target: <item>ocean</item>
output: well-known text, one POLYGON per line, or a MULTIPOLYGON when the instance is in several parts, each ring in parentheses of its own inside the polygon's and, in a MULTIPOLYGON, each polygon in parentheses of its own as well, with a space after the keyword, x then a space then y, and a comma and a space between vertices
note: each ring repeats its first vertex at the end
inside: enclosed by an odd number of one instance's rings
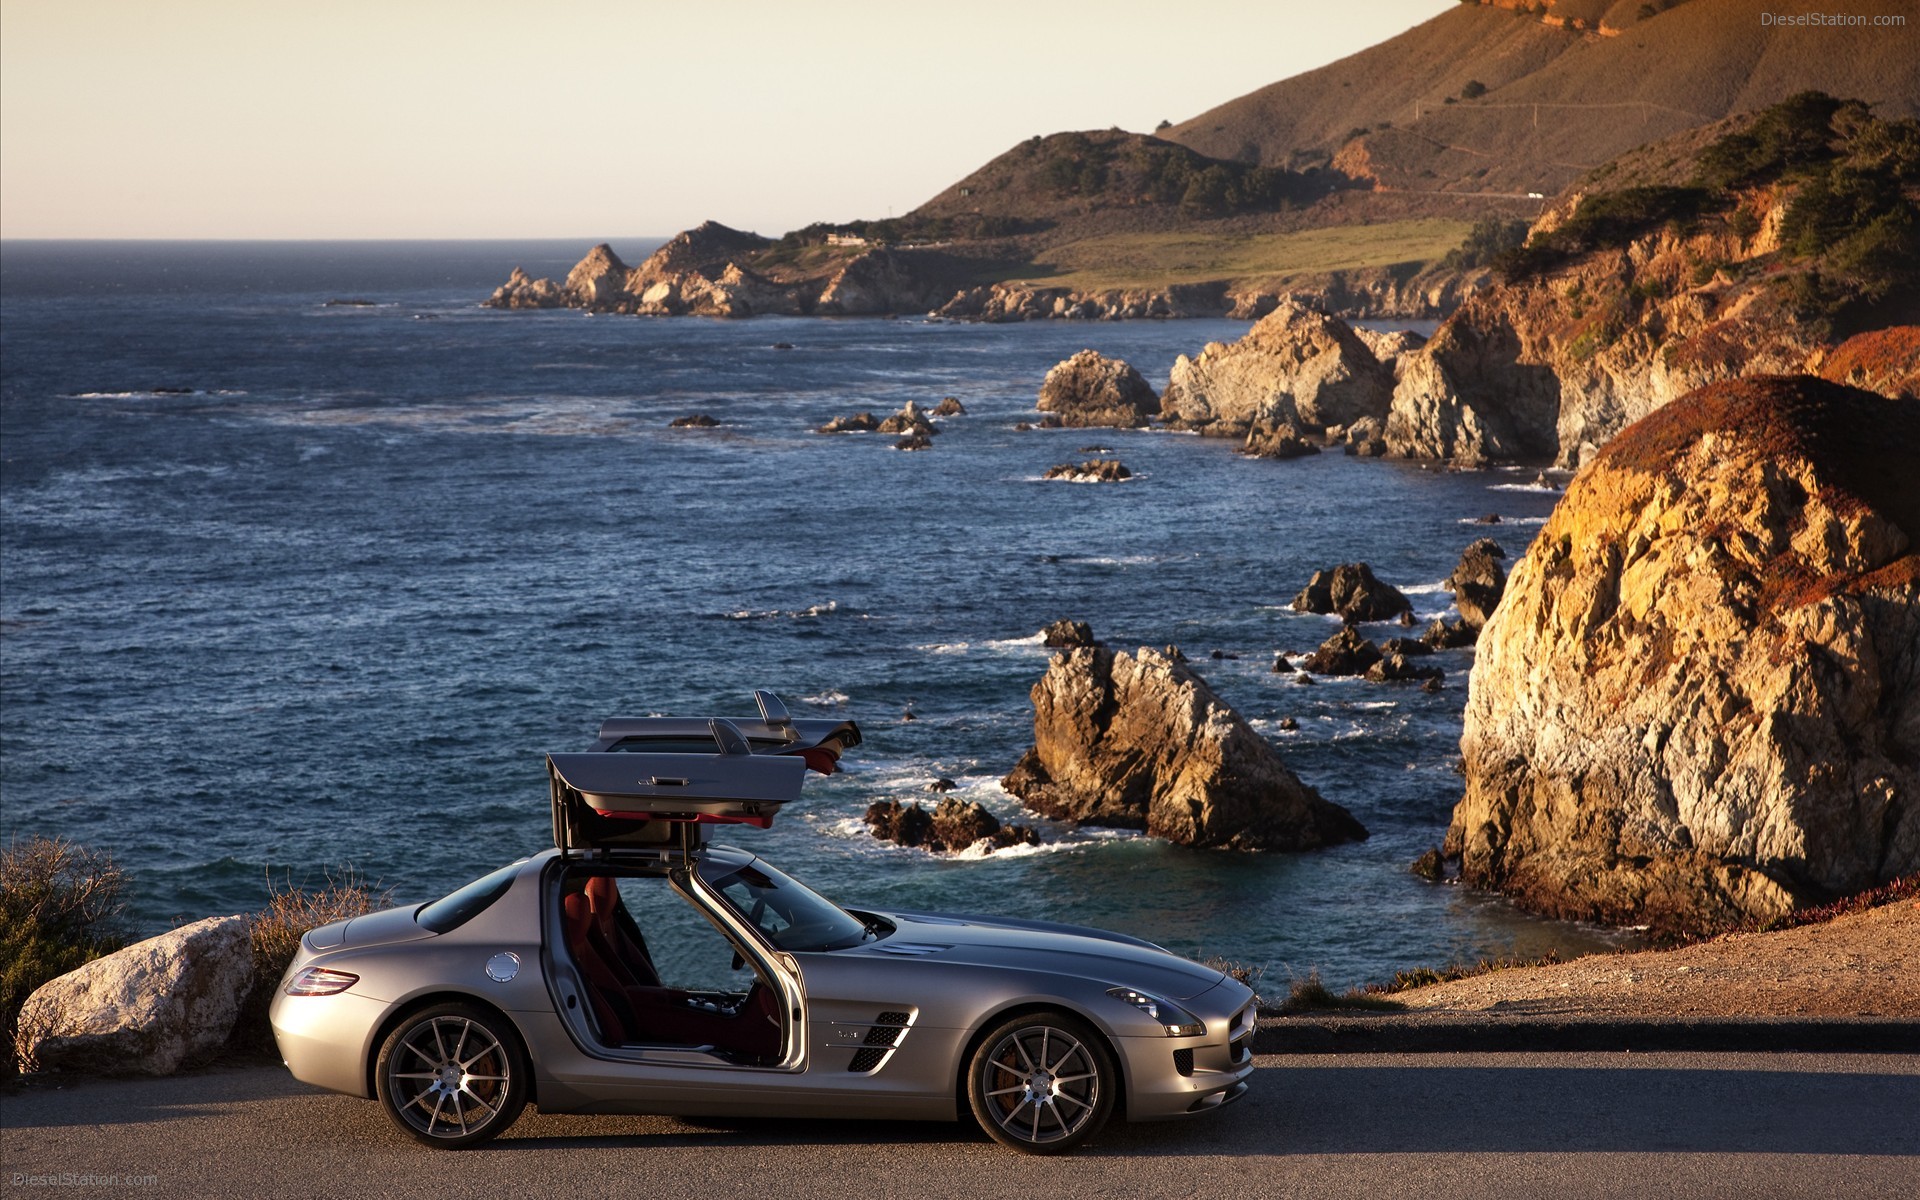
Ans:
MULTIPOLYGON (((847 904, 989 912, 1098 925, 1263 969, 1267 995, 1314 971, 1335 988, 1381 979, 1406 966, 1614 946, 1623 935, 1523 915, 1499 898, 1415 878, 1408 864, 1440 840, 1463 785, 1455 767, 1471 650, 1444 653, 1445 690, 1330 679, 1308 688, 1270 670, 1276 649, 1311 650, 1338 624, 1287 606, 1315 569, 1361 559, 1409 594, 1423 620, 1450 610, 1442 582, 1467 543, 1489 533, 1517 558, 1555 501, 1526 471, 1457 472, 1329 454, 1282 462, 1242 459, 1227 442, 1153 431, 1018 431, 1048 367, 1084 347, 1125 358, 1161 387, 1176 356, 1245 332, 1231 321, 975 325, 908 319, 657 320, 478 308, 513 266, 559 277, 586 248, 582 243, 6 243, 0 257, 0 836, 53 835, 111 849, 132 877, 131 919, 141 931, 262 905, 269 888, 357 875, 413 903, 550 843, 543 753, 585 747, 607 715, 753 713, 752 689, 776 690, 796 713, 855 717, 867 742, 770 830, 724 834, 847 904), (1031 741, 1030 688, 1047 666, 1040 628, 1065 616, 1117 647, 1176 645, 1306 780, 1369 827, 1370 840, 1313 854, 1230 854, 1036 821, 997 784, 1031 741), (1037 823, 1043 847, 948 859, 877 842, 858 819, 877 798, 937 800, 926 785, 944 776, 1003 818, 1037 823), (965 404, 926 452, 901 453, 890 436, 813 434, 829 417, 951 397, 965 404), (1048 466, 1087 457, 1107 447, 1136 474, 1118 485, 1043 481, 1048 466), (694 412, 718 419, 715 430, 668 429, 694 412)), ((658 242, 615 242, 635 262, 658 242)))

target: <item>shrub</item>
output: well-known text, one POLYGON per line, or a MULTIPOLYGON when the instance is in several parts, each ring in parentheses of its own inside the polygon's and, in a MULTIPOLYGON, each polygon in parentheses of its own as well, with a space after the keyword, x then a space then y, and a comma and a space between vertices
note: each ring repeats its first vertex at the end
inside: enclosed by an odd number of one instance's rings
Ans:
POLYGON ((1477 80, 1470 80, 1461 88, 1460 95, 1463 99, 1472 100, 1484 95, 1489 90, 1485 84, 1477 80))
POLYGON ((124 874, 109 852, 79 846, 64 839, 37 837, 13 842, 0 854, 0 1023, 10 1048, 21 1006, 37 987, 123 945, 124 874))
POLYGON ((1487 218, 1475 222, 1460 246, 1447 252, 1442 265, 1451 270, 1468 270, 1492 264, 1506 253, 1519 249, 1526 243, 1528 227, 1525 221, 1487 218))

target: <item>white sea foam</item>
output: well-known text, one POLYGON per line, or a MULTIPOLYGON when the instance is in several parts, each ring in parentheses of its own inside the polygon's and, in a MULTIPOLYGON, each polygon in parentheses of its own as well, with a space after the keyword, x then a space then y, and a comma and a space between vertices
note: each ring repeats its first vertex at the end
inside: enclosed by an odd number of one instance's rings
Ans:
POLYGON ((1547 484, 1531 483, 1520 484, 1516 483, 1489 484, 1489 490, 1554 495, 1560 494, 1561 489, 1555 486, 1547 484))
POLYGON ((1399 589, 1402 593, 1410 596, 1417 595, 1429 595, 1450 592, 1445 581, 1437 581, 1435 582, 1404 586, 1399 589))

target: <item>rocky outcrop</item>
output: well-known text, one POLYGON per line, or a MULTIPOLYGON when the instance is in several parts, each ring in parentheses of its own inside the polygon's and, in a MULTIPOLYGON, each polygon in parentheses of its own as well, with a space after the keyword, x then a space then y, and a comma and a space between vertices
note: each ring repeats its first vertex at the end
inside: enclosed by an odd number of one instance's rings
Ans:
POLYGON ((985 853, 1016 846, 1041 844, 1037 832, 1023 824, 1004 825, 979 803, 948 796, 940 800, 931 813, 917 802, 904 805, 895 800, 878 801, 867 809, 864 820, 873 836, 898 844, 943 853, 959 853, 981 844, 985 853))
POLYGON ((686 428, 703 429, 719 427, 720 423, 717 419, 708 414, 693 414, 673 419, 669 424, 670 428, 686 428))
POLYGON ((1132 477, 1132 471, 1117 459, 1091 459, 1080 463, 1055 464, 1045 472, 1044 478, 1049 480, 1058 479, 1070 482, 1090 483, 1123 481, 1132 477))
POLYGON ((877 249, 860 255, 834 273, 808 307, 812 312, 822 315, 870 315, 924 311, 942 295, 943 286, 928 277, 910 253, 877 249))
POLYGON ((14 1053, 22 1071, 71 1071, 97 1075, 167 1075, 213 1056, 226 1045, 255 974, 247 917, 208 918, 119 950, 46 983, 29 996, 19 1015, 14 1053))
POLYGON ((1320 447, 1308 439, 1297 424, 1287 422, 1277 425, 1258 423, 1249 430, 1240 452, 1250 457, 1283 460, 1313 455, 1320 452, 1320 447))
POLYGON ((516 266, 510 274, 509 280, 495 291, 483 305, 487 307, 503 309, 538 309, 568 307, 569 297, 565 290, 551 280, 531 278, 522 268, 516 266))
POLYGON ((1351 626, 1346 626, 1325 641, 1296 666, 1311 674, 1342 676, 1363 675, 1383 658, 1379 647, 1351 626))
POLYGON ((1456 606, 1464 623, 1475 631, 1483 627, 1503 595, 1506 579, 1504 564, 1505 551, 1490 538, 1480 538, 1467 548, 1445 584, 1454 594, 1456 606))
POLYGON ((1385 332, 1356 327, 1353 332, 1370 350, 1378 362, 1392 374, 1397 381, 1407 360, 1427 343, 1427 336, 1411 330, 1397 330, 1385 332))
POLYGON ((1387 449, 1396 456, 1444 460, 1475 466, 1498 460, 1545 460, 1556 455, 1554 432, 1561 396, 1561 382, 1549 364, 1535 360, 1545 352, 1523 342, 1509 315, 1491 300, 1478 300, 1451 318, 1422 350, 1403 360, 1383 432, 1387 449))
POLYGON ((1288 298, 1234 344, 1210 343, 1197 358, 1176 358, 1161 405, 1163 419, 1171 426, 1222 436, 1243 437, 1253 426, 1295 424, 1316 429, 1387 414, 1393 391, 1393 376, 1345 322, 1288 298))
POLYGON ((1110 358, 1090 349, 1081 351, 1050 369, 1041 386, 1037 407, 1043 412, 1056 413, 1067 427, 1105 426, 1128 428, 1147 425, 1150 415, 1158 409, 1158 397, 1137 370, 1123 360, 1110 358))
POLYGON ((1411 602, 1397 589, 1377 579, 1367 563, 1352 563, 1325 570, 1316 571, 1306 586, 1291 602, 1292 610, 1339 616, 1348 623, 1389 620, 1412 610, 1411 602))
POLYGON ((932 409, 932 415, 942 417, 950 416, 965 415, 967 411, 964 405, 956 396, 946 396, 932 409))
POLYGON ((1467 785, 1446 838, 1467 882, 1508 892, 1526 907, 1556 916, 1700 931, 1771 918, 1802 904, 1853 892, 1920 869, 1920 552, 1920 401, 1897 400, 1808 378, 1763 377, 1714 385, 1660 410, 1621 433, 1577 476, 1512 576, 1479 641, 1461 744, 1467 785))
POLYGON ((885 434, 906 434, 930 437, 939 432, 924 410, 914 400, 908 400, 901 410, 880 421, 876 431, 885 434))
POLYGON ((880 420, 871 413, 864 412, 832 418, 814 430, 818 433, 829 434, 872 432, 878 431, 880 420))
POLYGON ((1089 623, 1062 618, 1047 626, 1042 632, 1043 645, 1052 648, 1097 646, 1101 644, 1094 637, 1089 623))
POLYGON ((1040 814, 1075 823, 1133 829, 1190 846, 1254 850, 1306 850, 1366 837, 1365 829, 1343 808, 1325 800, 1290 771, 1274 749, 1179 658, 1144 646, 1133 655, 1098 647, 1066 649, 1056 654, 1032 693, 1035 743, 1003 784, 1040 814))

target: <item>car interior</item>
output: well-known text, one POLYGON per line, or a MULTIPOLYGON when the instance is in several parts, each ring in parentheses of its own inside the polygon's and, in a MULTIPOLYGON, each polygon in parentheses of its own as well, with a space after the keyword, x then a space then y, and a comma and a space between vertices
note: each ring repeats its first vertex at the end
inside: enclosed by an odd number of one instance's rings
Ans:
MULTIPOLYGON (((600 1041, 613 1047, 653 1045, 708 1049, 739 1062, 777 1061, 781 1052, 781 1023, 776 992, 756 976, 744 992, 671 986, 663 979, 643 931, 623 899, 616 876, 577 868, 564 878, 561 889, 562 930, 567 951, 578 970, 600 1041)), ((739 968, 748 965, 711 927, 697 931, 704 938, 721 944, 739 968)), ((677 895, 669 897, 695 922, 704 923, 677 895)), ((665 879, 638 881, 651 888, 668 891, 665 879)))

